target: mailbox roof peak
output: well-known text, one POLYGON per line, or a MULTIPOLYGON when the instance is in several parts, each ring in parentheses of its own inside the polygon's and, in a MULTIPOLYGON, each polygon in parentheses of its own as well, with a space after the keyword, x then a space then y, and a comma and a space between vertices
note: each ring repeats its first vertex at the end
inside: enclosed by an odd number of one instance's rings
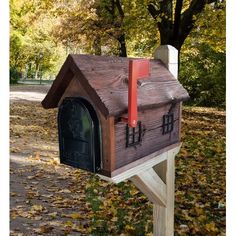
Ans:
MULTIPOLYGON (((107 56, 100 56, 77 54, 70 54, 63 65, 48 93, 42 102, 43 108, 53 108, 57 107, 60 100, 71 81, 75 77, 78 79, 83 87, 87 92, 93 102, 105 117, 110 116, 118 116, 128 112, 128 77, 129 61, 136 58, 113 57, 107 56)), ((138 81, 138 99, 137 103, 139 111, 150 108, 159 107, 169 103, 173 101, 178 102, 186 100, 190 97, 187 92, 164 65, 161 60, 150 59, 150 78, 138 81)))

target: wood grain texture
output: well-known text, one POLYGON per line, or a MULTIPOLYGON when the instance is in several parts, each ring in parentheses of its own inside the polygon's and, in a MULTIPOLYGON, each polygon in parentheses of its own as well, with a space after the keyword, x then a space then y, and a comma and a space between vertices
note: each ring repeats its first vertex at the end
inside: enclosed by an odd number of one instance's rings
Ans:
POLYGON ((166 205, 164 208, 162 205, 158 204, 154 204, 153 209, 153 227, 154 225, 153 235, 156 236, 162 235, 165 236, 173 236, 174 234, 174 205, 175 199, 174 195, 175 191, 175 157, 176 153, 168 150, 166 164, 164 165, 159 164, 159 170, 163 173, 165 173, 166 179, 166 205), (163 168, 162 170, 160 169, 163 168))
POLYGON ((170 152, 174 155, 175 155, 179 152, 181 145, 181 143, 177 143, 172 145, 171 145, 160 150, 156 152, 142 158, 123 167, 119 169, 115 170, 111 173, 111 176, 104 176, 99 174, 100 177, 105 180, 111 182, 116 183, 120 183, 120 182, 128 179, 138 174, 151 168, 164 161, 167 160, 168 154, 168 152, 170 152))
POLYGON ((154 168, 150 168, 150 169, 140 173, 136 175, 129 179, 136 185, 137 189, 138 188, 145 194, 152 203, 157 204, 161 206, 166 206, 167 192, 166 185, 156 173, 153 169, 154 168))
POLYGON ((170 106, 166 106, 158 109, 149 109, 139 113, 139 119, 145 127, 145 131, 143 137, 142 142, 134 147, 130 147, 126 148, 126 124, 122 122, 117 122, 115 125, 116 148, 115 146, 116 157, 115 168, 117 169, 150 154, 163 148, 174 143, 179 143, 179 105, 177 104, 173 110, 174 116, 174 128, 172 132, 168 134, 163 135, 162 132, 163 131, 162 124, 163 115, 167 114, 169 110, 170 106))
POLYGON ((166 207, 161 206, 157 204, 153 204, 153 236, 167 236, 166 233, 166 207))
POLYGON ((181 140, 181 135, 182 121, 182 106, 183 106, 182 102, 180 102, 179 107, 179 140, 181 140))
POLYGON ((162 172, 167 174, 166 175, 166 206, 163 206, 159 204, 154 204, 153 209, 153 235, 156 236, 162 235, 165 236, 173 236, 174 234, 174 207, 175 199, 174 195, 175 191, 175 157, 176 153, 171 151, 168 151, 167 156, 166 165, 162 165, 163 169, 162 172))
POLYGON ((168 152, 167 165, 166 181, 167 189, 167 197, 166 216, 166 235, 169 236, 173 236, 174 234, 174 213, 175 195, 175 154, 170 151, 168 152))
MULTIPOLYGON (((106 132, 106 137, 104 137, 103 142, 105 143, 104 148, 107 148, 107 152, 106 157, 107 165, 105 169, 109 170, 111 173, 115 168, 115 145, 116 141, 115 138, 114 121, 114 117, 109 117, 106 121, 106 127, 103 131, 105 134, 106 132)), ((105 150, 104 151, 105 153, 105 150)))
MULTIPOLYGON (((45 108, 50 108, 57 107, 59 100, 73 76, 67 73, 72 73, 77 76, 85 90, 89 95, 91 99, 105 117, 110 116, 118 116, 127 112, 128 104, 128 85, 127 81, 128 77, 128 65, 130 58, 111 57, 87 55, 69 55, 67 59, 43 102, 42 103, 45 108)), ((150 77, 146 80, 140 80, 138 83, 138 107, 139 111, 154 107, 159 107, 172 101, 173 97, 177 101, 183 101, 189 98, 188 94, 181 84, 177 81, 160 60, 150 60, 150 77)))

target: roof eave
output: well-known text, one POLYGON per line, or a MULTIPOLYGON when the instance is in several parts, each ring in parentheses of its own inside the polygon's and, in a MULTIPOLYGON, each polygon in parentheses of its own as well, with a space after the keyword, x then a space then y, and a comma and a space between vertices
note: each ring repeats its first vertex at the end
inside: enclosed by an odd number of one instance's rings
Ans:
POLYGON ((90 96, 91 100, 93 101, 104 116, 107 117, 109 116, 109 111, 96 92, 91 86, 88 81, 85 77, 84 75, 78 67, 74 60, 73 55, 68 55, 68 56, 52 85, 43 101, 41 102, 42 106, 46 109, 54 108, 58 107, 59 102, 65 91, 72 79, 75 75, 78 76, 83 87, 87 92, 90 96))

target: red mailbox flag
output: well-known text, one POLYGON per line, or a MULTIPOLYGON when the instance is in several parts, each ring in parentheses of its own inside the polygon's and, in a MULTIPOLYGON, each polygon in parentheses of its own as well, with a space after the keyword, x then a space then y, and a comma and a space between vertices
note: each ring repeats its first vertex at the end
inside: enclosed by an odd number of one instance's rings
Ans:
POLYGON ((128 125, 131 127, 136 127, 138 119, 137 116, 137 79, 143 79, 148 77, 149 76, 149 72, 150 64, 148 59, 135 59, 129 61, 129 80, 128 85, 129 83, 128 90, 128 125))

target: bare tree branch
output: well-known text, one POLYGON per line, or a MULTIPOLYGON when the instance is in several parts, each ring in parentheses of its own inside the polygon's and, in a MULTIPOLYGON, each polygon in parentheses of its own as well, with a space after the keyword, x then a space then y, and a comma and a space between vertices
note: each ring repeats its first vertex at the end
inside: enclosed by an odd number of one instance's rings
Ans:
POLYGON ((122 8, 120 0, 116 0, 115 3, 117 7, 119 13, 122 19, 124 18, 124 12, 122 8))

